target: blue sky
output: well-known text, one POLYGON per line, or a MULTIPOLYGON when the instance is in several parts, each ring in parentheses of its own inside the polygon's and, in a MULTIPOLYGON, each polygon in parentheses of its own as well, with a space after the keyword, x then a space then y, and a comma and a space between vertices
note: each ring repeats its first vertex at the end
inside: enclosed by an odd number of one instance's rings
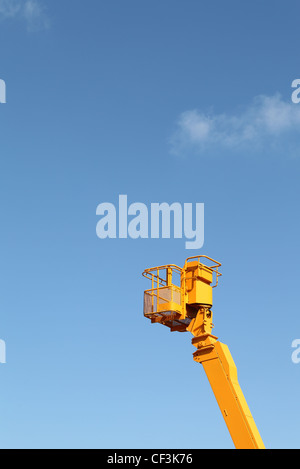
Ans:
POLYGON ((0 160, 1 214, 1 335, 7 346, 7 364, 1 365, 0 448, 230 448, 234 447, 201 366, 192 361, 193 348, 188 334, 171 334, 164 327, 150 324, 143 316, 143 291, 150 286, 141 275, 145 268, 170 263, 182 266, 189 255, 205 254, 221 261, 223 276, 214 295, 214 333, 229 346, 237 366, 240 383, 267 448, 299 448, 299 394, 300 364, 292 363, 292 341, 300 337, 299 300, 299 236, 300 104, 291 103, 292 81, 300 77, 298 5, 297 1, 177 0, 152 1, 4 0, 0 2, 0 76, 7 84, 7 103, 0 105, 1 156, 0 160), (188 251, 182 239, 99 239, 96 235, 96 207, 103 202, 117 203, 119 194, 127 194, 129 203, 205 203, 205 242, 201 251, 188 251))

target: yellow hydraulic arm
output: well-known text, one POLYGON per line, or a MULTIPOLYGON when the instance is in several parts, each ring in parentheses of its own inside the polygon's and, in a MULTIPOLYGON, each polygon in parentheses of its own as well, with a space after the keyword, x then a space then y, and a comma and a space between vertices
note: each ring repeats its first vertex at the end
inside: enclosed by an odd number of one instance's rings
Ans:
POLYGON ((169 265, 146 269, 143 275, 152 281, 152 288, 144 292, 144 315, 154 323, 160 323, 170 328, 171 331, 190 332, 193 336, 192 343, 197 349, 194 353, 194 360, 202 364, 215 396, 236 449, 264 449, 264 445, 238 382, 237 370, 227 345, 220 343, 217 337, 212 334, 213 323, 212 302, 212 289, 217 286, 220 274, 219 269, 221 264, 206 256, 189 257, 182 269, 174 265, 169 265))

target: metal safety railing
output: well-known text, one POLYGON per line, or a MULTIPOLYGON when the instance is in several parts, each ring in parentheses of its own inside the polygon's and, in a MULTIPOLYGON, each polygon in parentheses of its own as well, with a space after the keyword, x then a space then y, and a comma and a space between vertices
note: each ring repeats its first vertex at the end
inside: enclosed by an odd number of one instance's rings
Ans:
POLYGON ((189 263, 195 260, 198 260, 198 264, 209 271, 214 275, 215 279, 215 284, 211 286, 213 287, 211 288, 215 288, 218 284, 219 277, 223 275, 219 272, 219 268, 221 267, 221 263, 205 255, 197 255, 199 256, 195 256, 187 258, 185 263, 184 270, 184 272, 187 268, 189 263), (205 263, 201 262, 200 260, 204 259, 210 262, 208 266, 207 263, 205 263))
POLYGON ((159 313, 171 311, 181 313, 181 291, 180 287, 173 285, 171 286, 160 287, 159 289, 152 289, 144 291, 144 315, 147 316, 157 313, 159 313))
POLYGON ((150 316, 156 313, 168 312, 171 311, 181 313, 182 308, 181 305, 181 285, 180 287, 182 269, 175 265, 166 265, 147 269, 143 272, 143 276, 151 281, 152 287, 144 292, 144 316, 150 316), (179 282, 179 286, 175 284, 179 282), (176 280, 173 278, 177 276, 176 280))

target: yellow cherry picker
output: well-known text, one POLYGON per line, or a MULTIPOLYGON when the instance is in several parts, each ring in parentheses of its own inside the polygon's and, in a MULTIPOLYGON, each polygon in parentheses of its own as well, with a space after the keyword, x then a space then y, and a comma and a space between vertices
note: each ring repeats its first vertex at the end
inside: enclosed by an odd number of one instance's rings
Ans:
POLYGON ((264 445, 239 384, 236 367, 227 345, 221 343, 216 336, 212 334, 213 324, 213 314, 211 309, 213 304, 213 290, 218 284, 219 277, 223 274, 219 273, 220 263, 204 255, 187 258, 183 268, 173 265, 167 265, 146 269, 142 275, 151 281, 151 289, 144 291, 144 316, 154 323, 159 323, 167 327, 172 331, 189 332, 193 335, 192 344, 197 348, 193 355, 195 361, 202 364, 229 431, 234 444, 237 449, 264 449, 264 445))

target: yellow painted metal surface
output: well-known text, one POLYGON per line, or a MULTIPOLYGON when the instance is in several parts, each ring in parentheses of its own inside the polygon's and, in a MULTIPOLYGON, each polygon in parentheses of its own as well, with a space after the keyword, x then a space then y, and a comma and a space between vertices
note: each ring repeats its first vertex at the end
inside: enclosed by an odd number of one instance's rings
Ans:
POLYGON ((146 269, 143 275, 151 281, 151 289, 144 291, 144 315, 154 323, 159 323, 168 327, 172 331, 189 332, 193 335, 192 344, 197 348, 193 355, 195 361, 202 364, 234 444, 237 449, 263 449, 264 445, 238 381, 237 370, 227 345, 221 343, 216 336, 212 334, 213 324, 213 314, 211 309, 213 302, 213 288, 217 286, 220 275, 219 269, 220 263, 206 256, 197 256, 187 259, 183 268, 173 265, 168 265, 146 269))
POLYGON ((237 449, 264 449, 265 447, 238 381, 237 374, 237 370, 227 345, 215 341, 214 348, 197 359, 203 366, 208 379, 234 444, 237 449))

